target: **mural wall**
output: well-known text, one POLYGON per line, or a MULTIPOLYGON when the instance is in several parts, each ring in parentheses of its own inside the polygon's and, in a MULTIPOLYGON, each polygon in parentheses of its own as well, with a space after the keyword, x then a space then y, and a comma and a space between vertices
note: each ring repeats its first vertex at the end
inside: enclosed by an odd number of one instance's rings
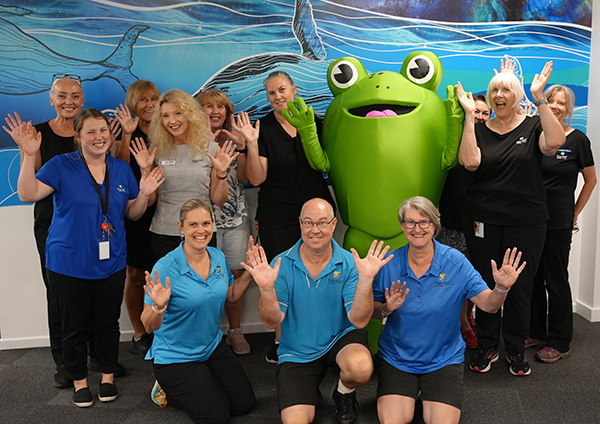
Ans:
MULTIPOLYGON (((570 85, 577 97, 574 127, 586 130, 591 31, 591 0, 522 1, 518 0, 400 0, 392 2, 381 0, 216 0, 210 1, 137 0, 113 1, 104 0, 72 1, 16 1, 0 6, 0 118, 17 110, 24 119, 39 123, 55 117, 48 99, 53 74, 81 75, 85 94, 85 106, 109 111, 123 101, 127 87, 138 78, 150 79, 162 90, 180 88, 193 94, 205 87, 217 87, 228 93, 238 110, 246 110, 256 119, 270 110, 261 82, 273 70, 284 70, 292 76, 302 97, 323 115, 332 97, 327 86, 326 71, 330 62, 342 56, 354 56, 360 59, 370 73, 385 70, 399 71, 406 56, 414 50, 431 50, 440 57, 445 72, 438 93, 445 99, 445 86, 460 80, 470 92, 484 92, 494 69, 505 55, 515 58, 528 95, 529 83, 547 60, 554 60, 554 72, 550 82, 570 85)), ((0 130, 0 206, 21 205, 16 194, 19 160, 18 150, 6 132, 0 130)))

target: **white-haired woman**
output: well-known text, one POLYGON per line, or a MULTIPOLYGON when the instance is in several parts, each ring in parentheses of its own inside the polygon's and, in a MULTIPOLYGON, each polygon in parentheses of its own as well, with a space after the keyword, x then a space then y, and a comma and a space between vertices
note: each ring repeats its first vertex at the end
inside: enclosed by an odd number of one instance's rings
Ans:
POLYGON ((578 217, 589 199, 597 181, 590 141, 584 133, 570 126, 574 109, 575 97, 571 89, 563 85, 552 85, 544 93, 550 108, 560 123, 566 136, 566 141, 552 157, 543 157, 542 166, 548 209, 550 218, 547 223, 546 239, 539 268, 535 277, 532 296, 530 336, 525 342, 525 347, 547 344, 535 354, 536 359, 548 363, 553 363, 570 355, 570 344, 573 333, 573 316, 571 290, 568 278, 568 265, 572 234, 577 228, 578 217), (585 182, 575 202, 575 191, 580 171, 585 182))
POLYGON ((508 296, 502 313, 489 314, 478 309, 475 320, 478 332, 479 352, 469 366, 474 371, 487 372, 499 357, 498 350, 501 327, 511 374, 521 376, 531 374, 531 369, 525 355, 524 341, 529 335, 529 325, 533 279, 539 265, 546 233, 546 223, 548 216, 541 169, 542 156, 553 155, 565 140, 564 131, 543 97, 543 90, 552 72, 552 62, 548 62, 531 83, 531 93, 539 112, 539 117, 530 117, 518 112, 524 93, 521 82, 513 73, 503 72, 494 76, 489 83, 486 98, 496 117, 484 123, 475 123, 475 105, 471 93, 466 93, 459 81, 457 92, 459 100, 465 111, 465 124, 459 152, 459 162, 474 174, 464 206, 464 229, 473 264, 491 288, 494 284, 489 265, 490 259, 499 260, 506 248, 516 246, 523 254, 528 266, 520 276, 519 282, 508 296))

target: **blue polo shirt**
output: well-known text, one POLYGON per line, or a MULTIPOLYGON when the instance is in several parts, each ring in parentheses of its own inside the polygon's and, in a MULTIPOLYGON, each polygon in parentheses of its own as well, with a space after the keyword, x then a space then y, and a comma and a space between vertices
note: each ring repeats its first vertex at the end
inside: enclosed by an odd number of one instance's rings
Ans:
MULTIPOLYGON (((101 226, 104 221, 102 207, 91 176, 79 152, 75 152, 56 156, 49 160, 36 174, 36 179, 53 188, 54 211, 46 245, 46 268, 57 273, 77 278, 88 279, 103 279, 125 268, 127 256, 124 220, 129 200, 137 198, 139 191, 138 183, 129 165, 125 162, 106 155, 109 174, 109 190, 108 221, 114 227, 114 233, 108 238, 110 242, 110 259, 99 260, 99 242, 103 237, 101 226)), ((104 199, 105 193, 105 181, 99 185, 104 199)))
POLYGON ((314 280, 301 260, 299 249, 303 240, 299 240, 291 249, 277 256, 283 258, 275 287, 281 311, 286 314, 281 326, 282 330, 278 352, 279 363, 288 362, 305 363, 313 361, 324 355, 343 335, 357 328, 348 320, 348 313, 351 309, 358 279, 358 273, 351 253, 343 249, 332 239, 333 254, 330 261, 314 280))
POLYGON ((384 330, 379 341, 379 356, 390 364, 403 371, 420 374, 428 373, 452 364, 463 363, 465 344, 460 333, 460 314, 464 301, 479 294, 488 288, 480 275, 462 253, 457 250, 441 244, 433 240, 435 248, 433 260, 429 270, 418 280, 409 267, 407 255, 408 245, 389 253, 394 254, 394 258, 380 270, 374 281, 374 301, 385 302, 385 290, 395 281, 406 282, 410 291, 403 305, 389 316, 384 330))
MULTIPOLYGON (((210 274, 206 281, 188 265, 182 244, 157 262, 152 272, 154 279, 154 269, 158 271, 160 281, 164 286, 166 277, 170 277, 171 295, 161 327, 154 332, 154 339, 145 359, 153 359, 156 364, 166 364, 205 361, 213 354, 224 335, 220 329, 220 321, 227 295, 228 288, 233 285, 234 280, 222 251, 212 247, 207 247, 211 263, 210 274)), ((146 293, 144 302, 150 306, 154 303, 146 293)))

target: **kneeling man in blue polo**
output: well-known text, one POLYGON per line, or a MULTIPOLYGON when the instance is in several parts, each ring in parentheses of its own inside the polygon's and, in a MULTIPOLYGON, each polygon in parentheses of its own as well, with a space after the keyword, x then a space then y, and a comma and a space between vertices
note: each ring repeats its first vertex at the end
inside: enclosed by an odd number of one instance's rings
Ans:
POLYGON ((349 252, 341 248, 332 238, 337 222, 331 205, 323 199, 315 198, 305 203, 301 211, 300 222, 302 238, 290 249, 277 256, 270 266, 261 247, 254 246, 247 254, 248 263, 242 264, 252 275, 260 289, 259 314, 266 327, 273 328, 280 324, 282 329, 278 351, 279 361, 277 373, 278 401, 283 423, 314 421, 316 406, 322 398, 318 388, 329 367, 339 370, 340 380, 332 395, 337 407, 337 423, 348 424, 357 422, 357 404, 354 390, 369 381, 374 369, 364 328, 369 321, 373 311, 373 294, 372 283, 380 268, 392 258, 384 258, 389 248, 383 249, 383 243, 374 241, 366 257, 361 260, 356 251, 349 252))

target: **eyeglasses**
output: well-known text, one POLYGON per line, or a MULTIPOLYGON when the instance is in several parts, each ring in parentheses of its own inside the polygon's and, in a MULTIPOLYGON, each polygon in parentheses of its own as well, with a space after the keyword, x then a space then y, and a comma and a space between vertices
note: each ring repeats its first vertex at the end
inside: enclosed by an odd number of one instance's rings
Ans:
POLYGON ((318 229, 322 229, 324 228, 332 222, 335 218, 335 217, 328 221, 319 221, 315 223, 309 220, 300 220, 301 225, 305 228, 307 229, 311 229, 312 228, 316 225, 318 229))
POLYGON ((53 77, 53 82, 56 80, 75 80, 81 82, 81 77, 77 75, 71 74, 54 74, 53 77))
POLYGON ((430 220, 412 221, 414 220, 405 220, 401 223, 408 229, 413 229, 418 224, 421 229, 428 229, 431 225, 432 221, 430 220))

